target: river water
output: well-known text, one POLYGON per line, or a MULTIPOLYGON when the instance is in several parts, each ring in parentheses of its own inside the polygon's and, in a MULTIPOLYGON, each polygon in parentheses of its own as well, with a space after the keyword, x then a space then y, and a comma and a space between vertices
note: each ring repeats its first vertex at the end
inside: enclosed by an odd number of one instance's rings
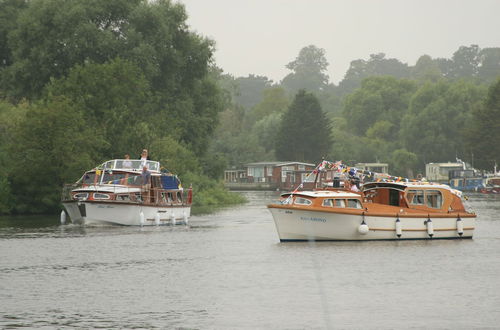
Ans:
POLYGON ((469 203, 479 215, 473 240, 290 243, 280 243, 270 214, 264 205, 278 198, 274 192, 243 192, 249 203, 207 215, 191 216, 189 227, 85 227, 73 225, 60 226, 58 217, 30 217, 0 218, 0 328, 169 328, 192 329, 376 329, 424 328, 443 329, 500 328, 500 196, 472 195, 469 203))

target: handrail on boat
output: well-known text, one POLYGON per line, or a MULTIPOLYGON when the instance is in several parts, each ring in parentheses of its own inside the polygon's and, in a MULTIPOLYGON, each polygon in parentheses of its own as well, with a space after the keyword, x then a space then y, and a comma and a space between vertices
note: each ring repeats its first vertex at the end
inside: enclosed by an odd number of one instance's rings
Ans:
MULTIPOLYGON (((115 184, 107 184, 105 190, 95 185, 86 185, 85 187, 91 189, 87 189, 81 192, 82 194, 87 193, 89 194, 99 192, 103 194, 112 193, 123 199, 88 199, 89 200, 99 201, 113 203, 135 203, 153 205, 163 205, 167 206, 184 205, 192 205, 192 188, 171 189, 155 188, 151 188, 147 190, 137 187, 131 187, 115 184)), ((71 193, 74 190, 85 186, 81 184, 66 184, 63 186, 61 200, 63 202, 76 201, 71 193)), ((82 201, 87 200, 88 196, 85 198, 81 198, 82 201)))

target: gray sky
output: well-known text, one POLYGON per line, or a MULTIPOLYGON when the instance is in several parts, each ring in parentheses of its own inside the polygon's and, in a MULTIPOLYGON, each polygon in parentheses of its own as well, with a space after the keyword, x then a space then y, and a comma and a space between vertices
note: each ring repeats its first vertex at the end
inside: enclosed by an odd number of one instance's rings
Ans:
POLYGON ((301 48, 312 44, 325 50, 329 66, 330 81, 337 83, 342 79, 352 59, 368 59, 370 54, 382 52, 388 57, 398 59, 413 66, 420 55, 427 54, 434 58, 439 57, 449 58, 462 45, 478 44, 481 48, 500 47, 500 0, 301 0, 178 0, 185 5, 189 17, 188 22, 191 29, 216 41, 215 63, 225 71, 237 77, 252 74, 263 75, 277 82, 290 72, 284 66, 295 59, 301 48))

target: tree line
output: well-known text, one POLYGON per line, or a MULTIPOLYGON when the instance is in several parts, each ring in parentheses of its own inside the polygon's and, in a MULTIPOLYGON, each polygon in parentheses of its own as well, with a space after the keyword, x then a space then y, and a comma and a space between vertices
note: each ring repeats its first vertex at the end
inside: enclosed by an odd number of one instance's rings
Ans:
POLYGON ((330 83, 327 71, 328 63, 323 49, 312 45, 303 48, 294 61, 285 65, 291 72, 277 83, 263 76, 234 77, 222 74, 221 83, 231 93, 232 105, 221 114, 220 123, 210 147, 212 151, 224 154, 233 166, 248 162, 267 160, 298 160, 316 163, 322 159, 343 160, 351 165, 357 162, 388 162, 391 172, 397 175, 412 177, 424 172, 426 163, 455 161, 458 157, 479 169, 492 170, 496 162, 500 162, 500 148, 498 144, 500 129, 500 48, 480 48, 476 45, 460 47, 450 59, 439 58, 434 59, 427 55, 421 56, 413 67, 396 59, 386 58, 384 54, 372 54, 368 60, 354 60, 338 85, 330 83), (310 100, 304 104, 304 94, 310 100))
POLYGON ((337 85, 329 82, 325 51, 313 45, 304 47, 295 59, 285 65, 291 72, 278 84, 263 76, 233 77, 215 66, 213 55, 215 42, 189 30, 185 8, 181 4, 167 0, 73 0, 2 0, 0 4, 0 213, 43 213, 58 211, 62 183, 75 181, 83 172, 106 160, 140 152, 144 148, 171 171, 178 173, 185 184, 193 183, 195 190, 194 201, 195 205, 212 205, 242 201, 237 196, 224 190, 220 181, 224 169, 250 162, 269 160, 297 160, 315 163, 323 158, 356 162, 384 161, 389 163, 396 174, 405 175, 422 170, 424 162, 452 160, 456 157, 473 161, 478 168, 491 168, 499 155, 500 69, 500 53, 498 48, 460 47, 451 59, 434 59, 424 54, 413 67, 379 53, 371 55, 369 59, 353 61, 343 80, 337 85))

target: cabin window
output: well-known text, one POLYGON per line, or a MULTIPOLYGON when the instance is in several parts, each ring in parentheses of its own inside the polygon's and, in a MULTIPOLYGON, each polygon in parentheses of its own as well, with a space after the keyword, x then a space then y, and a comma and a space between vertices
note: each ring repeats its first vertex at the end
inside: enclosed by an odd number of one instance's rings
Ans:
POLYGON ((424 194, 423 190, 409 190, 407 194, 409 202, 412 205, 424 205, 424 194))
POLYGON ((130 196, 127 194, 123 194, 121 195, 117 195, 117 200, 122 201, 130 201, 130 196))
POLYGON ((346 208, 345 207, 345 200, 343 199, 335 199, 334 202, 334 207, 346 208))
POLYGON ((347 207, 350 208, 361 209, 362 207, 361 202, 357 199, 348 199, 347 202, 347 207))
POLYGON ((437 190, 428 190, 425 192, 426 200, 426 205, 429 207, 434 208, 438 208, 438 209, 442 207, 443 201, 441 192, 437 190))
POLYGON ((93 184, 95 179, 95 173, 86 173, 83 178, 83 184, 93 184))
POLYGON ((79 200, 85 200, 87 199, 89 194, 87 193, 78 193, 74 195, 74 199, 79 200))
POLYGON ((93 195, 94 199, 110 199, 110 198, 109 194, 98 193, 94 193, 93 195))
POLYGON ((328 207, 333 207, 333 199, 327 199, 323 200, 323 201, 322 205, 328 207))
POLYGON ((142 184, 143 184, 141 175, 129 175, 126 181, 127 181, 126 183, 127 185, 136 186, 142 186, 142 184))
POLYGON ((294 202, 294 204, 301 205, 311 205, 312 203, 312 201, 308 199, 300 197, 297 197, 294 202))

